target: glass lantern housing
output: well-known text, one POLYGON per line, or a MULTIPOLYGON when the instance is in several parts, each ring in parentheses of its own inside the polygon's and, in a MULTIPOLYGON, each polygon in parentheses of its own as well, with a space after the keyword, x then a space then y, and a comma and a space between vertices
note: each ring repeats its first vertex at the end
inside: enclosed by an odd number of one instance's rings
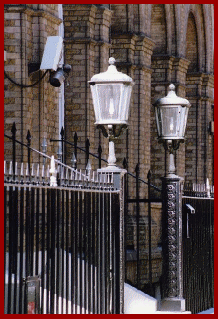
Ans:
POLYGON ((115 65, 115 59, 110 57, 109 62, 109 66, 107 71, 93 76, 89 82, 91 89, 93 99, 94 109, 96 120, 95 124, 102 125, 106 125, 127 124, 128 118, 130 101, 133 83, 132 78, 121 72, 118 72, 115 65))
POLYGON ((184 139, 187 121, 188 113, 189 109, 191 105, 188 100, 178 97, 175 92, 175 87, 172 83, 169 87, 169 91, 166 97, 160 99, 156 101, 154 105, 155 107, 155 111, 157 126, 158 136, 159 140, 176 140, 183 141, 184 139))

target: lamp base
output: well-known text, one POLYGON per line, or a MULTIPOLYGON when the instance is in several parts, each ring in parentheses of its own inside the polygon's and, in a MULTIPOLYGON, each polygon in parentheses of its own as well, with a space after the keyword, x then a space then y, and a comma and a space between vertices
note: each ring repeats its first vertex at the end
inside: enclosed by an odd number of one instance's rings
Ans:
POLYGON ((113 174, 113 179, 114 189, 116 190, 120 190, 122 187, 122 183, 124 175, 128 172, 124 169, 122 169, 118 167, 115 165, 111 166, 108 166, 104 168, 98 169, 97 172, 99 174, 106 174, 110 173, 113 174))
POLYGON ((181 312, 185 312, 185 299, 183 298, 179 298, 179 297, 177 298, 168 298, 164 299, 161 301, 161 305, 160 310, 163 311, 172 311, 181 312))

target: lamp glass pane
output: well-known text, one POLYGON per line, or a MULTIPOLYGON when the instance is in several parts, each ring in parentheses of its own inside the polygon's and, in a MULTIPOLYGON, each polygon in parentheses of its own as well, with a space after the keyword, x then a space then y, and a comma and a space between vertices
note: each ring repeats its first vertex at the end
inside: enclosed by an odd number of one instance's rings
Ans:
POLYGON ((97 85, 91 85, 91 87, 90 85, 91 89, 93 101, 95 116, 97 122, 99 121, 101 117, 100 116, 100 107, 97 93, 96 86, 97 85))
POLYGON ((120 110, 120 119, 123 121, 128 121, 129 111, 130 99, 131 95, 132 87, 133 86, 124 84, 123 86, 122 84, 122 95, 120 101, 121 101, 120 110))
POLYGON ((189 109, 186 107, 182 107, 181 105, 180 110, 180 124, 181 122, 180 127, 179 136, 182 137, 184 137, 186 128, 187 121, 188 111, 189 109))
POLYGON ((158 107, 155 108, 155 114, 156 118, 157 130, 159 138, 161 135, 162 137, 162 124, 160 108, 158 107))
POLYGON ((119 120, 119 108, 120 104, 121 88, 122 84, 96 84, 97 94, 97 98, 99 102, 100 108, 100 120, 103 121, 111 121, 111 122, 119 120))
POLYGON ((162 128, 162 136, 165 137, 177 137, 178 135, 178 125, 180 121, 179 120, 178 108, 177 106, 175 107, 169 106, 171 107, 163 107, 161 108, 162 128))

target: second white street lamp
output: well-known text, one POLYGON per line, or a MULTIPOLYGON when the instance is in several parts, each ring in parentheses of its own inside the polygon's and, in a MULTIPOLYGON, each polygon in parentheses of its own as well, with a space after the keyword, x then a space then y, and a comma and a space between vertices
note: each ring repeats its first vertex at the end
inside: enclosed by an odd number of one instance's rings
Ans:
POLYGON ((109 138, 109 145, 108 170, 116 170, 116 160, 114 148, 114 141, 121 133, 122 129, 127 127, 128 122, 129 108, 133 82, 132 78, 127 75, 123 73, 118 71, 115 65, 115 59, 111 57, 109 60, 109 66, 107 71, 94 75, 89 82, 91 89, 94 107, 96 122, 97 127, 102 130, 104 136, 109 138))
POLYGON ((182 262, 182 217, 181 206, 180 177, 175 174, 174 153, 179 147, 180 143, 184 141, 184 137, 186 128, 188 112, 190 105, 189 101, 177 96, 175 92, 175 86, 171 83, 167 96, 160 99, 154 104, 155 108, 158 134, 158 138, 161 143, 163 143, 164 147, 169 154, 169 159, 165 176, 162 179, 162 198, 163 202, 162 215, 162 237, 163 277, 163 296, 161 310, 165 311, 169 311, 173 309, 181 313, 185 311, 185 300, 183 297, 183 285, 182 262))
POLYGON ((169 151, 170 155, 170 159, 168 162, 168 166, 166 174, 171 175, 175 173, 174 155, 174 151, 179 148, 180 143, 184 142, 185 133, 187 121, 188 113, 189 109, 191 105, 188 100, 177 96, 175 92, 175 87, 173 84, 169 84, 169 91, 167 96, 159 99, 154 103, 158 135, 159 142, 163 143, 165 149, 169 151))

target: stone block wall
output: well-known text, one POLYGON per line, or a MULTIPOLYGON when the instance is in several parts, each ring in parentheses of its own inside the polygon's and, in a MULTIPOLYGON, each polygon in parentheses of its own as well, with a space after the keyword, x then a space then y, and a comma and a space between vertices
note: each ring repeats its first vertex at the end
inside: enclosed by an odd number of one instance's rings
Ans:
MULTIPOLYGON (((5 77, 4 123, 4 129, 6 134, 11 135, 11 126, 14 121, 17 129, 16 135, 17 139, 24 143, 27 143, 26 136, 29 129, 32 137, 31 142, 32 147, 41 150, 41 146, 43 137, 49 139, 58 137, 59 130, 58 123, 59 112, 58 107, 58 95, 59 89, 53 87, 48 83, 49 75, 47 75, 37 84, 31 87, 24 87, 33 84, 38 81, 44 72, 42 71, 29 75, 28 72, 28 63, 36 62, 40 64, 47 36, 58 35, 58 27, 61 21, 58 17, 58 5, 28 5, 5 5, 4 18, 5 35, 4 44, 4 48, 7 53, 7 60, 4 68, 6 73, 19 85, 15 85, 5 77)), ((27 151, 24 147, 17 146, 17 153, 18 159, 26 161, 27 151)), ((8 160, 11 154, 11 143, 5 138, 5 154, 8 160)), ((48 142, 48 152, 54 152, 54 147, 48 142)), ((32 160, 38 161, 38 155, 32 154, 32 160)))
MULTIPOLYGON (((189 112, 186 139, 177 152, 176 157, 177 174, 189 182, 204 183, 207 177, 213 183, 214 159, 213 135, 209 130, 210 122, 214 120, 213 95, 214 81, 213 74, 213 4, 95 4, 63 4, 64 44, 64 61, 73 67, 68 79, 65 83, 64 106, 64 123, 66 139, 73 143, 74 132, 78 133, 78 145, 84 148, 88 137, 90 141, 90 151, 96 154, 99 142, 103 151, 102 156, 107 160, 108 150, 108 142, 94 126, 95 119, 90 88, 88 82, 93 75, 107 70, 109 56, 116 58, 118 70, 132 76, 134 84, 131 100, 128 130, 123 132, 116 142, 115 149, 117 160, 117 165, 122 167, 124 158, 126 158, 128 172, 135 174, 136 165, 139 164, 139 177, 147 182, 147 173, 151 168, 154 185, 161 187, 161 178, 165 173, 165 165, 167 160, 163 146, 158 143, 153 103, 158 98, 165 96, 170 83, 175 84, 177 95, 189 99, 192 106, 189 112)), ((4 43, 7 56, 5 67, 7 74, 17 82, 27 85, 35 83, 44 72, 28 75, 28 63, 41 61, 47 35, 58 35, 60 22, 58 4, 31 4, 29 5, 5 5, 5 36, 4 43)), ((17 138, 25 143, 28 128, 32 136, 31 142, 33 147, 40 150, 43 137, 48 138, 48 155, 57 154, 57 144, 49 142, 50 138, 59 138, 59 89, 48 84, 49 74, 40 83, 32 87, 26 88, 14 85, 5 77, 5 102, 4 113, 5 133, 11 135, 11 126, 15 121, 17 128, 17 138)), ((154 250, 158 242, 155 238, 160 237, 160 206, 154 210, 152 225, 154 250)), ((129 206, 128 215, 129 237, 135 248, 135 209, 129 206)), ((141 238, 140 244, 143 252, 142 267, 144 269, 143 282, 146 283, 147 260, 145 256, 147 240, 146 231, 141 238)), ((136 188, 135 179, 128 175, 128 197, 135 198, 136 188)), ((140 208, 142 231, 147 227, 147 209, 145 205, 140 208)), ((139 198, 146 198, 149 190, 143 182, 139 185, 139 198)), ((65 148, 67 165, 71 163, 73 148, 69 146, 65 148)), ((8 161, 11 156, 11 144, 5 138, 5 155, 8 161)), ((84 154, 78 151, 78 167, 86 165, 84 154)), ((26 150, 18 147, 18 156, 25 161, 27 154, 26 150)), ((154 269, 159 269, 160 256, 158 252, 154 260, 154 269)), ((96 170, 98 163, 92 157, 92 167, 96 170)), ((134 279, 135 273, 130 275, 134 279)))

